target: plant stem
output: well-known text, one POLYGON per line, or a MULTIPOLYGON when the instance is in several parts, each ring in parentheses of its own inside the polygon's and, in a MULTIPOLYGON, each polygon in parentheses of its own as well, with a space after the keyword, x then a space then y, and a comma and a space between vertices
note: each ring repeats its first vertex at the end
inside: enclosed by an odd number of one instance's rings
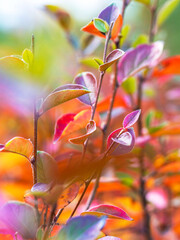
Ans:
MULTIPOLYGON (((140 184, 140 195, 141 203, 144 213, 143 212, 144 218, 143 216, 144 222, 143 222, 145 234, 147 240, 152 240, 151 232, 150 227, 150 216, 147 208, 146 191, 145 171, 144 162, 144 149, 142 149, 140 153, 139 159, 140 175, 140 180, 139 178, 140 184)), ((138 81, 138 95, 137 104, 137 108, 140 109, 142 108, 142 93, 143 83, 145 79, 140 75, 139 74, 138 81)), ((142 113, 139 117, 138 122, 138 136, 142 136, 142 113)))
MULTIPOLYGON (((91 120, 95 119, 94 118, 95 113, 97 106, 98 101, 101 89, 104 76, 105 72, 105 71, 101 72, 100 71, 100 76, 98 89, 95 103, 93 107, 92 115, 91 116, 91 120)), ((106 62, 106 58, 108 46, 109 41, 111 37, 111 33, 114 22, 111 22, 109 30, 106 37, 104 50, 103 55, 103 60, 104 64, 106 62)), ((86 192, 88 187, 92 180, 94 176, 94 173, 93 173, 90 179, 85 183, 86 185, 84 190, 77 204, 70 217, 71 218, 73 216, 81 202, 86 192)), ((88 139, 87 139, 84 145, 82 156, 81 160, 83 161, 84 158, 86 153, 88 143, 88 139)))
POLYGON ((149 37, 149 41, 152 42, 154 41, 154 37, 156 33, 156 24, 157 14, 158 0, 154 0, 154 3, 152 7, 151 8, 151 21, 150 26, 149 37))
POLYGON ((71 214, 69 219, 73 217, 82 200, 87 190, 89 185, 91 182, 93 177, 92 177, 86 182, 85 183, 85 187, 76 205, 72 213, 71 214))
MULTIPOLYGON (((115 64, 114 80, 113 83, 113 91, 110 103, 109 109, 107 115, 106 122, 103 129, 103 138, 101 152, 103 152, 105 148, 107 133, 107 131, 109 127, 111 121, 111 117, 114 103, 117 92, 119 85, 118 80, 117 82, 118 66, 118 60, 115 64)), ((98 174, 96 180, 93 191, 88 201, 87 208, 87 210, 90 206, 94 198, 98 188, 101 175, 102 171, 102 169, 101 169, 98 174)), ((127 5, 127 0, 123 0, 123 4, 122 11, 121 16, 122 14, 122 18, 124 18, 125 11, 128 4, 127 5)), ((116 47, 117 50, 120 46, 121 30, 119 34, 119 35, 116 42, 115 41, 116 47)))
POLYGON ((56 202, 52 207, 51 212, 49 218, 48 224, 46 229, 42 238, 42 240, 47 240, 50 232, 50 227, 53 220, 53 216, 54 217, 57 205, 56 202))
MULTIPOLYGON (((143 224, 144 226, 145 236, 147 240, 152 240, 152 238, 150 226, 150 215, 148 211, 147 205, 146 194, 146 185, 145 176, 144 157, 144 149, 141 149, 140 155, 139 157, 140 177, 139 182, 140 180, 140 193, 141 203, 144 213, 143 212, 144 216, 143 218, 144 220, 143 224)), ((156 31, 156 16, 158 4, 158 0, 154 0, 154 4, 151 9, 151 20, 149 36, 149 40, 151 43, 154 39, 154 38, 156 31)), ((143 76, 141 75, 139 75, 138 80, 138 92, 137 107, 138 109, 142 109, 142 96, 143 84, 145 80, 143 76)), ((141 114, 138 120, 138 136, 142 136, 142 114, 141 114)))
POLYGON ((38 123, 38 114, 36 110, 36 100, 34 103, 34 157, 32 162, 33 166, 33 184, 36 184, 37 182, 37 139, 38 123))

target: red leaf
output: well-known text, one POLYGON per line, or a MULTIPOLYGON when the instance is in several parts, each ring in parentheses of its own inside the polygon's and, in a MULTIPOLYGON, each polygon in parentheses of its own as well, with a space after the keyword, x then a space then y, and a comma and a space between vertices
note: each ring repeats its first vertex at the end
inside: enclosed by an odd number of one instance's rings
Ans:
POLYGON ((124 132, 123 127, 112 132, 109 136, 107 142, 107 149, 110 147, 113 142, 115 143, 109 154, 115 156, 116 156, 128 153, 133 149, 135 142, 135 136, 133 128, 126 129, 124 132))
POLYGON ((77 114, 66 114, 62 116, 57 120, 54 133, 54 138, 53 143, 56 143, 60 138, 64 130, 69 123, 74 120, 74 116, 77 114))

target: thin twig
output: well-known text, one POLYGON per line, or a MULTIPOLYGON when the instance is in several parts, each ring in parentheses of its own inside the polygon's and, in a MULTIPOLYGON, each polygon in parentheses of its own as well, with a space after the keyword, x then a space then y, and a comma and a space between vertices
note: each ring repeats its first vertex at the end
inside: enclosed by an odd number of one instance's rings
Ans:
POLYGON ((154 37, 156 33, 156 24, 157 14, 158 0, 155 0, 153 6, 151 8, 151 19, 150 26, 149 37, 149 41, 152 42, 154 41, 154 37))
POLYGON ((71 214, 69 219, 73 217, 82 200, 88 188, 88 187, 92 180, 92 176, 86 183, 85 181, 85 187, 76 205, 72 213, 71 214))
POLYGON ((53 220, 53 216, 54 217, 57 205, 56 203, 52 206, 51 213, 50 214, 48 223, 46 229, 42 238, 42 240, 47 240, 50 232, 50 227, 53 220))

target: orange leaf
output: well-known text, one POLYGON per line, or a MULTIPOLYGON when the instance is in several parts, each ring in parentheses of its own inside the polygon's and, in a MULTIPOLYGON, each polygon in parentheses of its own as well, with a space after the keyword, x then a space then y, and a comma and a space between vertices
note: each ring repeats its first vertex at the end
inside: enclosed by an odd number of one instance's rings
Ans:
POLYGON ((92 21, 82 28, 81 29, 82 31, 87 32, 94 35, 105 38, 105 35, 100 32, 94 25, 93 20, 92 21))
POLYGON ((155 68, 153 75, 154 77, 158 77, 166 75, 175 75, 180 74, 180 55, 175 56, 171 57, 170 57, 161 61, 159 65, 155 68))
POLYGON ((22 137, 15 137, 13 138, 6 143, 4 148, 3 151, 6 151, 22 155, 29 159, 30 159, 33 153, 33 146, 32 142, 28 139, 26 139, 22 137))
POLYGON ((122 28, 123 21, 122 17, 119 13, 119 15, 114 24, 111 34, 111 39, 114 40, 118 37, 118 35, 120 32, 121 26, 122 28))
POLYGON ((89 122, 86 127, 87 131, 87 133, 83 135, 73 138, 69 139, 70 142, 76 144, 84 144, 84 143, 89 136, 94 132, 96 131, 96 125, 95 120, 94 122, 93 120, 89 122))

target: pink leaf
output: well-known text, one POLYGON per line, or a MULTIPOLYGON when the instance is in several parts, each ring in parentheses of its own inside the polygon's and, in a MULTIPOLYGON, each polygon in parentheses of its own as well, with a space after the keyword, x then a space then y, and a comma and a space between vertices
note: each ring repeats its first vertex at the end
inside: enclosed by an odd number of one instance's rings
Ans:
POLYGON ((132 221, 133 219, 130 217, 128 215, 125 211, 115 206, 111 205, 101 204, 103 205, 99 205, 91 208, 87 211, 82 213, 81 215, 94 215, 100 217, 98 216, 102 216, 104 215, 108 217, 108 218, 112 218, 121 219, 132 221))
POLYGON ((16 201, 10 201, 1 207, 0 212, 0 221, 2 221, 5 225, 9 231, 16 233, 17 231, 23 238, 24 239, 35 239, 36 235, 36 232, 38 228, 38 222, 36 213, 35 209, 31 206, 25 203, 16 201))
POLYGON ((114 141, 114 145, 109 153, 110 155, 115 156, 116 156, 128 153, 133 149, 135 142, 135 134, 133 128, 126 129, 124 132, 123 127, 112 132, 109 136, 107 142, 107 148, 109 148, 114 141))
POLYGON ((66 114, 62 116, 57 120, 54 133, 54 138, 53 143, 56 143, 60 138, 64 130, 69 123, 74 120, 74 116, 77 114, 66 114))
POLYGON ((69 139, 70 142, 76 144, 84 144, 84 143, 89 136, 94 132, 96 131, 96 124, 94 120, 91 120, 88 124, 86 128, 87 128, 87 133, 78 137, 73 138, 69 139))
POLYGON ((134 111, 127 115, 126 116, 123 121, 123 126, 124 128, 128 128, 132 126, 134 123, 135 125, 135 123, 138 119, 140 115, 141 111, 140 108, 139 110, 134 111))
POLYGON ((139 71, 147 67, 154 67, 158 62, 163 50, 163 42, 159 41, 158 41, 151 44, 144 44, 140 45, 134 49, 131 49, 124 54, 118 65, 118 79, 119 83, 121 83, 129 77, 134 75, 139 71))
POLYGON ((166 190, 162 188, 156 188, 148 192, 146 196, 147 200, 153 204, 159 209, 163 209, 167 208, 168 204, 168 197, 169 199, 168 194, 166 190))
POLYGON ((74 82, 77 84, 81 85, 90 90, 90 93, 82 96, 78 97, 79 100, 84 103, 91 106, 95 103, 96 99, 97 85, 97 81, 95 77, 92 73, 88 72, 84 72, 82 73, 77 75, 75 78, 74 82))

